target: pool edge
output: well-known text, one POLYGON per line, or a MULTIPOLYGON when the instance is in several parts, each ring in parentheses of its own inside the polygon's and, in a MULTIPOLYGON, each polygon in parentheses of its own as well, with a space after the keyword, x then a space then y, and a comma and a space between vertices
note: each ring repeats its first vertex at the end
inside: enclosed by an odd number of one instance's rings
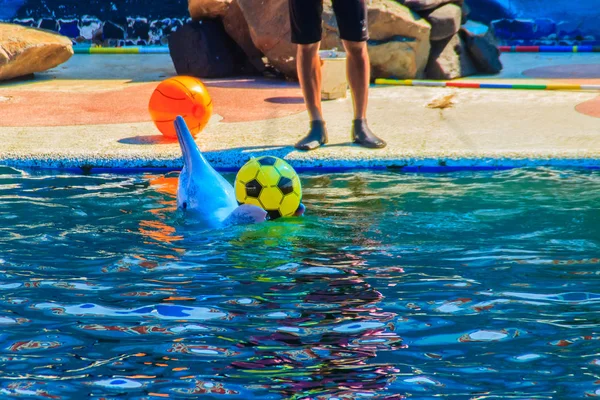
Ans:
MULTIPOLYGON (((448 158, 443 157, 405 158, 393 158, 319 159, 284 157, 298 172, 344 172, 349 171, 392 170, 408 172, 442 172, 478 170, 502 170, 518 168, 532 168, 543 167, 566 168, 600 169, 600 157, 563 158, 539 157, 470 157, 448 158)), ((85 173, 130 173, 147 172, 166 173, 181 170, 181 159, 131 160, 112 160, 42 159, 30 158, 26 160, 14 158, 0 158, 0 166, 38 170, 54 170, 85 173)), ((216 170, 223 172, 235 172, 246 162, 249 157, 245 158, 240 157, 236 160, 212 157, 208 153, 206 157, 216 170)))

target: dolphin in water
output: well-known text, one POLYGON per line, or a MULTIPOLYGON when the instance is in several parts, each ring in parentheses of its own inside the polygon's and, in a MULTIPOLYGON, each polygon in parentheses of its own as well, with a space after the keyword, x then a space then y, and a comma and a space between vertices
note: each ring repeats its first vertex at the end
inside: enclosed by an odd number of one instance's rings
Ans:
POLYGON ((246 223, 255 223, 265 221, 267 214, 265 210, 253 205, 238 205, 232 185, 225 179, 209 164, 200 151, 182 116, 177 116, 174 123, 178 141, 183 154, 183 168, 179 177, 177 193, 177 205, 179 209, 192 214, 194 218, 204 225, 215 228, 227 225, 246 223))

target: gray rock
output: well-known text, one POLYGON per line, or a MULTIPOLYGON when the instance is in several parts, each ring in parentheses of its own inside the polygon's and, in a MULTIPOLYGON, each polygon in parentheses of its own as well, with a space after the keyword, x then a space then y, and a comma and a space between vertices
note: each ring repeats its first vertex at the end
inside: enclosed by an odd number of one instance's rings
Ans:
POLYGON ((462 11, 460 7, 454 4, 448 3, 436 9, 428 15, 426 19, 429 21, 432 27, 430 37, 432 41, 439 41, 453 36, 460 30, 462 15, 462 11))
POLYGON ((189 75, 201 78, 220 78, 254 73, 253 69, 249 64, 246 56, 233 40, 226 33, 222 23, 218 18, 213 20, 193 21, 186 24, 169 36, 169 51, 178 75, 189 75))
POLYGON ((500 52, 498 49, 496 40, 492 32, 487 26, 479 24, 478 28, 473 26, 472 22, 460 29, 460 34, 464 40, 468 50, 477 68, 480 72, 493 74, 501 71, 503 66, 500 60, 500 52))
POLYGON ((431 79, 446 80, 477 74, 477 70, 468 52, 465 44, 458 33, 452 37, 441 41, 432 41, 432 46, 429 61, 426 70, 427 77, 431 79))

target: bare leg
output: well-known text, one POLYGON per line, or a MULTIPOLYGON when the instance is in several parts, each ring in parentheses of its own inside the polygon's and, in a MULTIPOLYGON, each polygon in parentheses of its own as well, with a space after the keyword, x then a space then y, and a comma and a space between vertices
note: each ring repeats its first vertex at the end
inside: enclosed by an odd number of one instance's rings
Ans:
POLYGON ((298 74, 304 98, 311 123, 311 128, 306 136, 295 145, 296 148, 303 150, 312 150, 327 142, 327 133, 323 119, 321 103, 321 61, 318 53, 320 46, 320 42, 306 45, 298 45, 297 54, 297 62, 298 74))
POLYGON ((347 77, 351 88, 354 108, 354 119, 365 119, 366 115, 368 100, 368 92, 370 80, 370 62, 366 42, 353 42, 344 40, 343 42, 347 55, 347 77))
POLYGON ((343 40, 347 55, 347 76, 351 88, 354 108, 354 118, 352 132, 352 138, 354 142, 362 146, 372 148, 381 148, 386 146, 386 142, 379 138, 367 127, 366 116, 368 101, 368 94, 370 79, 370 62, 366 42, 355 42, 343 40))
POLYGON ((308 111, 311 121, 316 120, 323 120, 321 105, 321 66, 318 52, 320 47, 320 42, 307 45, 297 45, 297 61, 298 75, 308 111))

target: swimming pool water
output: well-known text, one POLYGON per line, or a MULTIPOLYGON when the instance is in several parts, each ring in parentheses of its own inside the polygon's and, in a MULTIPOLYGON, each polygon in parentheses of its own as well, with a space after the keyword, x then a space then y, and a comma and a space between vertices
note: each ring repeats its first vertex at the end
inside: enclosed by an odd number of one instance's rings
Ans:
POLYGON ((339 399, 456 398, 475 399, 510 398, 569 399, 600 396, 600 171, 542 169, 434 174, 373 173, 303 174, 305 217, 214 231, 202 230, 175 211, 176 174, 100 175, 55 174, 0 168, 0 397, 83 398, 91 396, 108 398, 339 399))

